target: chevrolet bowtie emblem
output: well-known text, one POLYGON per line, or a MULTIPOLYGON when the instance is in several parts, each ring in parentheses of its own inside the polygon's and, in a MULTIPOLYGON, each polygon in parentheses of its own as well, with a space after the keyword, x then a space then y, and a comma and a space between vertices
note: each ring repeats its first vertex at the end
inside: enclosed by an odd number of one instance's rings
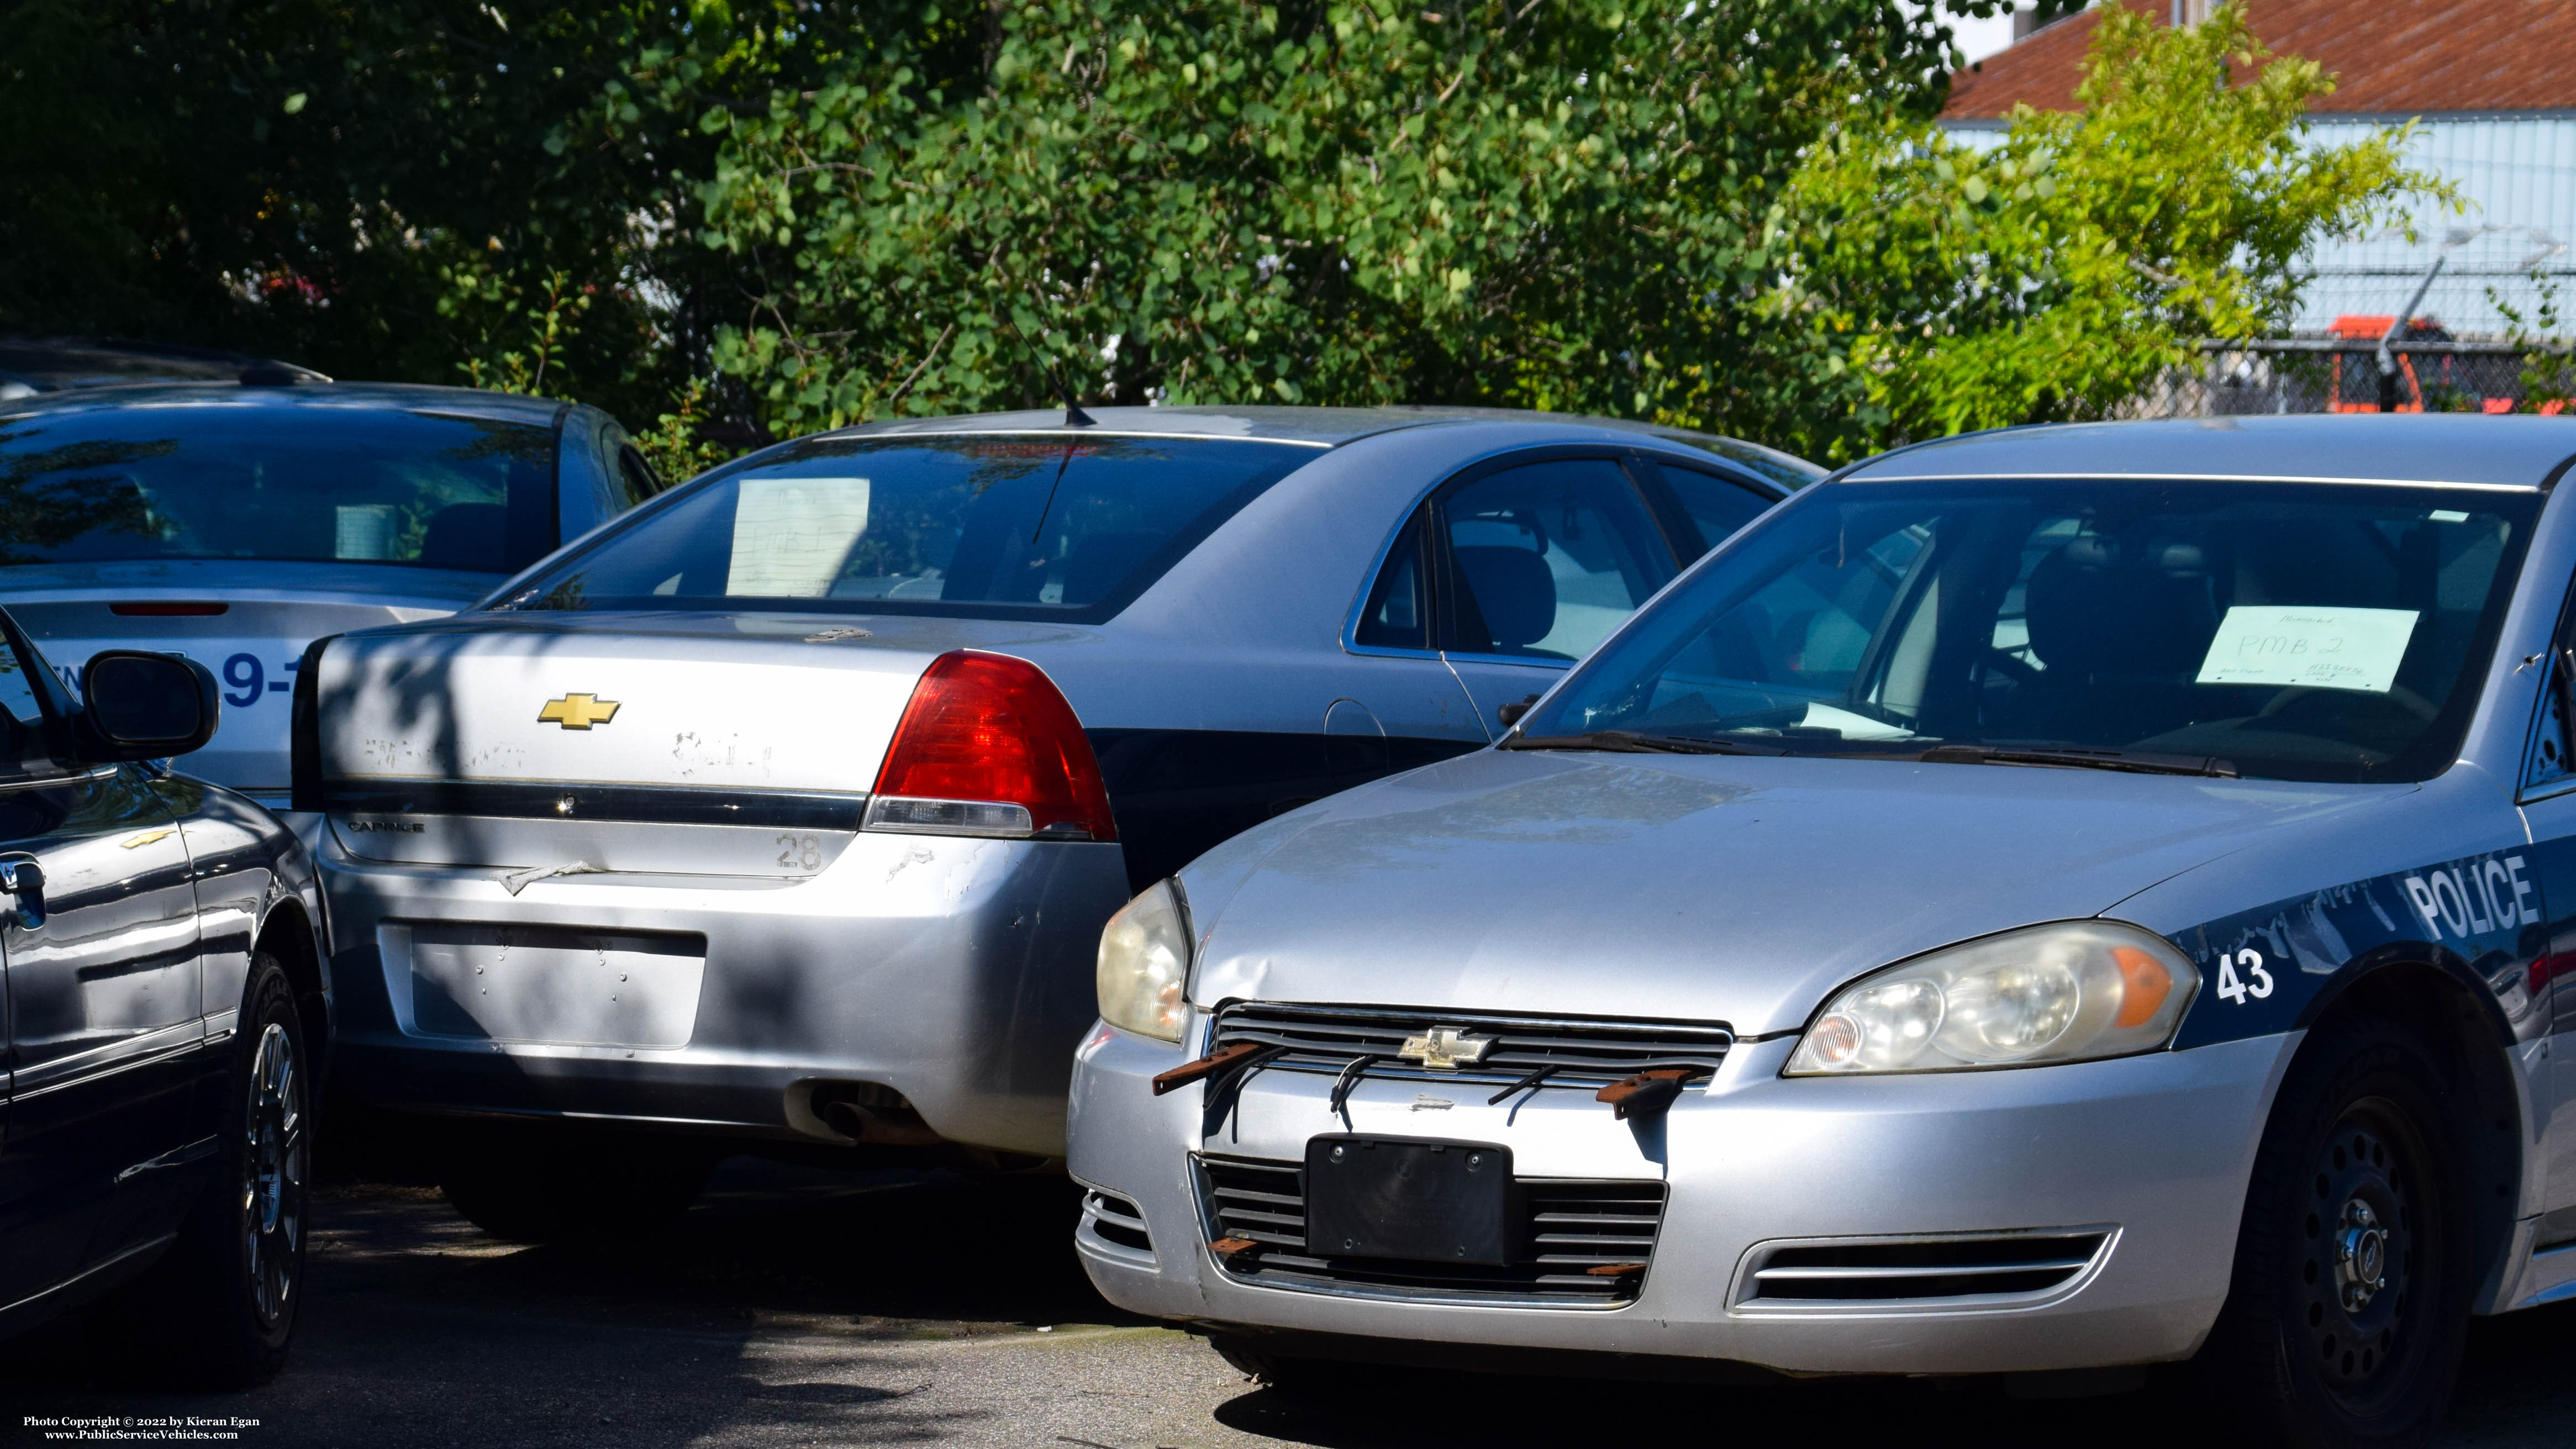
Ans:
POLYGON ((1448 1026, 1432 1026, 1426 1034, 1408 1037, 1400 1047, 1398 1055, 1432 1069, 1453 1070, 1463 1064, 1478 1063, 1496 1039, 1492 1037, 1474 1036, 1461 1029, 1448 1026))
POLYGON ((620 702, 601 700, 588 693, 571 693, 545 703, 537 720, 542 723, 557 723, 567 730, 589 730, 595 725, 610 722, 620 707, 620 702))

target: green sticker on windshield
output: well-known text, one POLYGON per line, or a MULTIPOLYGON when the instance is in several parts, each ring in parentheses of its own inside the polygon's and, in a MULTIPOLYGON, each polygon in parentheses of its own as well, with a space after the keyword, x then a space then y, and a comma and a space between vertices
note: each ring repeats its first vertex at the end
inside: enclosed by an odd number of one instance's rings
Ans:
POLYGON ((2209 648, 2195 681, 2200 683, 2302 686, 2388 693, 2420 614, 2415 610, 2238 605, 2230 608, 2209 648))

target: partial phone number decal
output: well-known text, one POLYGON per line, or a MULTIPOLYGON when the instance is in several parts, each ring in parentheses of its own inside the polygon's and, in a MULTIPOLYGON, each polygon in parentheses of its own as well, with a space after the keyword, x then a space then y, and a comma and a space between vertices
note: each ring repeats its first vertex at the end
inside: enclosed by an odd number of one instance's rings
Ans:
MULTIPOLYGON (((216 672, 225 688, 222 697, 225 703, 237 708, 248 708, 275 694, 291 693, 293 686, 292 676, 300 666, 301 656, 288 658, 278 665, 274 677, 259 655, 244 651, 228 655, 216 672)), ((69 665, 57 664, 54 669, 66 688, 77 698, 80 690, 79 670, 69 665)), ((190 657, 185 650, 170 650, 184 657, 190 657)))

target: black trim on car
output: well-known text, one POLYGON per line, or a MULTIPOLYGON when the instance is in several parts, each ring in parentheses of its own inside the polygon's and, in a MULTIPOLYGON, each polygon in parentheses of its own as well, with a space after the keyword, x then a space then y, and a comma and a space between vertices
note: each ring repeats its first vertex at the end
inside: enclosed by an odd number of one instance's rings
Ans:
POLYGON ((868 801, 866 793, 774 791, 573 782, 510 782, 431 780, 332 781, 327 792, 327 809, 335 815, 384 816, 417 815, 465 816, 858 831, 868 801))

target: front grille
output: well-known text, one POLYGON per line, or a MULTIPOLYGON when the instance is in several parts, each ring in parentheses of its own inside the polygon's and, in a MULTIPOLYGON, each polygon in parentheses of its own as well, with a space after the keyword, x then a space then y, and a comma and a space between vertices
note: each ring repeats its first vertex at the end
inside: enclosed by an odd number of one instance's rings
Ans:
POLYGON ((1592 1090, 1654 1067, 1698 1068, 1713 1074, 1735 1041, 1724 1024, 1546 1017, 1394 1007, 1235 1002, 1219 1008, 1209 1051, 1240 1042, 1289 1048, 1262 1068, 1337 1075, 1361 1055, 1383 1058, 1366 1069, 1369 1076, 1508 1085, 1544 1068, 1555 1068, 1543 1087, 1592 1090), (1434 1070, 1397 1057, 1405 1040, 1437 1026, 1456 1028, 1495 1040, 1476 1064, 1434 1070))
POLYGON ((1146 1224, 1140 1211, 1129 1200, 1104 1192, 1095 1190, 1086 1192, 1083 1203, 1084 1220, 1097 1237, 1115 1246, 1142 1253, 1151 1253, 1152 1247, 1146 1224))
POLYGON ((1219 1259, 1223 1272, 1240 1281, 1315 1291, 1582 1307, 1618 1307, 1635 1300, 1644 1273, 1593 1275, 1588 1269, 1651 1263, 1666 1196, 1665 1184, 1652 1180, 1517 1178, 1525 1212, 1510 1264, 1502 1266, 1314 1255, 1307 1251, 1301 1165, 1293 1162, 1202 1155, 1197 1160, 1201 1198, 1211 1239, 1244 1238, 1259 1248, 1219 1259))
POLYGON ((1739 1306, 1825 1306, 1867 1304, 1973 1305, 2045 1297, 2076 1281, 2103 1256, 2113 1235, 2107 1228, 1928 1238, 1826 1241, 1770 1245, 1756 1250, 1738 1296, 1739 1306))

